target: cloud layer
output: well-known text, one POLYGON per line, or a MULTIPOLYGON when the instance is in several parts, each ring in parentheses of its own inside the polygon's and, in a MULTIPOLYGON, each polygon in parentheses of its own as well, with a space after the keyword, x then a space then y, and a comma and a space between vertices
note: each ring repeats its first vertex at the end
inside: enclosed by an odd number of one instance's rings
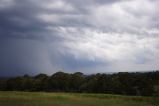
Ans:
POLYGON ((159 31, 158 8, 159 2, 156 0, 87 0, 83 1, 79 0, 0 0, 0 59, 0 75, 18 75, 27 73, 32 74, 40 73, 41 72, 49 74, 59 70, 70 72, 80 71, 86 73, 102 72, 125 71, 146 71, 159 69, 159 31))

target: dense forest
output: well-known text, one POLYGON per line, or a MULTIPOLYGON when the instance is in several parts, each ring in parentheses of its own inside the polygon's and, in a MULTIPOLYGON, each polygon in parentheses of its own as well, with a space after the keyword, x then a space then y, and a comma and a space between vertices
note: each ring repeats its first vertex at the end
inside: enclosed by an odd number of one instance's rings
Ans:
POLYGON ((131 73, 126 72, 122 72, 111 74, 100 74, 100 73, 89 75, 85 75, 81 72, 77 72, 72 74, 69 73, 59 72, 56 73, 51 76, 49 76, 45 74, 41 74, 34 76, 25 75, 20 77, 10 78, 0 78, 0 90, 3 91, 37 91, 58 92, 76 92, 97 93, 106 93, 113 94, 134 95, 140 95, 144 96, 159 95, 159 71, 155 71, 151 72, 147 72, 141 73, 137 72, 131 73))

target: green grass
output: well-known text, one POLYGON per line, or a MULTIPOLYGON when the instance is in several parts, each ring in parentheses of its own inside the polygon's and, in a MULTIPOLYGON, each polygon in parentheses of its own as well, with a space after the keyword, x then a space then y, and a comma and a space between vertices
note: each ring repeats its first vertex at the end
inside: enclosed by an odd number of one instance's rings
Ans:
POLYGON ((127 96, 114 95, 104 94, 91 94, 65 93, 45 93, 39 92, 41 93, 31 92, 0 92, 0 106, 159 106, 159 97, 145 97, 127 96))

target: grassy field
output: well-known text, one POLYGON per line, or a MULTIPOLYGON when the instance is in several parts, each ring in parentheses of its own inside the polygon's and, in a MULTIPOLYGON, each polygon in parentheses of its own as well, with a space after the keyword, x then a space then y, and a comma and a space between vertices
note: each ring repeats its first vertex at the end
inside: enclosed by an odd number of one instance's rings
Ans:
POLYGON ((113 95, 103 94, 91 94, 65 93, 39 93, 31 92, 33 93, 27 92, 0 92, 0 106, 159 106, 159 97, 144 97, 126 96, 113 95))

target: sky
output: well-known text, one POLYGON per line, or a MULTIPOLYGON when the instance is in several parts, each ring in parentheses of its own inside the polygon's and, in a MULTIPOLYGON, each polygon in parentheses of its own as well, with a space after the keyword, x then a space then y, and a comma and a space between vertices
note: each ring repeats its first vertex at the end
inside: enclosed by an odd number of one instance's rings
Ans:
POLYGON ((93 73, 121 72, 126 71, 130 72, 135 71, 147 71, 159 69, 159 14, 159 1, 157 0, 0 0, 0 76, 12 76, 28 74, 32 75, 40 73, 44 73, 50 75, 58 71, 61 71, 73 73, 79 71, 88 74, 93 73))

